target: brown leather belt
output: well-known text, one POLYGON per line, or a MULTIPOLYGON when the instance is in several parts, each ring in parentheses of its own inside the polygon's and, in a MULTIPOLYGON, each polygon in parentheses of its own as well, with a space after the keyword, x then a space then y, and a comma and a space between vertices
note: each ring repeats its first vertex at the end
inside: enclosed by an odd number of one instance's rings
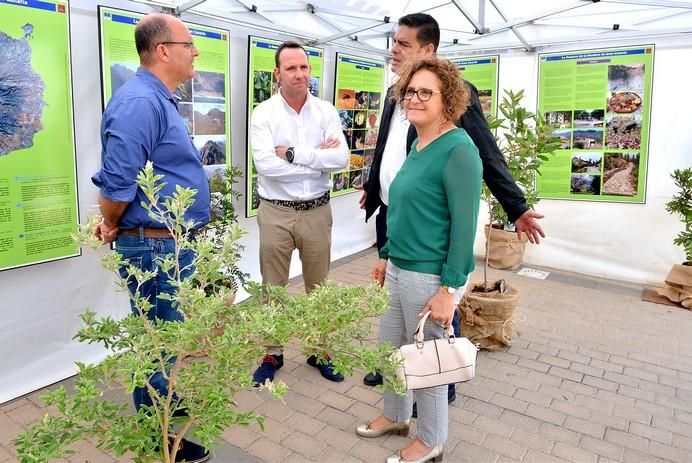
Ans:
POLYGON ((145 227, 143 228, 138 228, 122 230, 120 234, 124 236, 140 236, 140 230, 143 230, 143 236, 146 238, 171 238, 173 237, 168 229, 164 228, 149 228, 145 227))

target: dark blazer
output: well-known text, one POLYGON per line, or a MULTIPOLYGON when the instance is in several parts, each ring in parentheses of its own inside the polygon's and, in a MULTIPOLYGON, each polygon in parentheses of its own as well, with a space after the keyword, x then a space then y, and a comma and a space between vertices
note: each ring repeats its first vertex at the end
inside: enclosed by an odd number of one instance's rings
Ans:
MULTIPOLYGON (((471 83, 466 82, 470 92, 470 104, 456 125, 465 129, 478 149, 483 167, 483 178, 492 193, 498 200, 512 222, 519 218, 528 208, 523 194, 516 184, 498 147, 482 110, 477 90, 471 83)), ((382 157, 387 140, 391 119, 396 107, 395 99, 387 98, 383 109, 375 151, 368 181, 364 187, 367 192, 366 207, 366 222, 382 203, 380 197, 380 183, 379 174, 382 157)), ((407 156, 410 151, 412 143, 417 137, 416 128, 411 124, 407 136, 407 156)), ((391 86, 387 93, 391 94, 391 86)))

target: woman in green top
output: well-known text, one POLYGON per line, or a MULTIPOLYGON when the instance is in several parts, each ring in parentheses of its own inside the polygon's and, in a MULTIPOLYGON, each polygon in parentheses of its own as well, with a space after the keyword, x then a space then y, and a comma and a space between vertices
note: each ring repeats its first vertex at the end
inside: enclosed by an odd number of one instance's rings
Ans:
MULTIPOLYGON (((373 272, 373 278, 381 284, 386 280, 390 295, 390 308, 380 321, 380 342, 388 341, 397 346, 410 343, 420 317, 429 312, 434 323, 425 324, 425 339, 443 338, 443 328, 451 324, 455 310, 474 265, 473 250, 481 191, 482 168, 477 149, 465 131, 454 124, 466 109, 469 99, 468 90, 449 61, 431 57, 407 64, 393 93, 406 112, 407 119, 416 127, 418 137, 390 188, 387 218, 388 240, 380 253, 380 259, 373 272)), ((440 461, 447 436, 448 420, 447 385, 416 391, 418 407, 417 437, 397 455, 389 458, 388 463, 440 461)), ((357 434, 366 437, 376 437, 389 433, 408 434, 413 398, 410 390, 404 397, 385 391, 384 413, 373 421, 357 427, 357 434)))

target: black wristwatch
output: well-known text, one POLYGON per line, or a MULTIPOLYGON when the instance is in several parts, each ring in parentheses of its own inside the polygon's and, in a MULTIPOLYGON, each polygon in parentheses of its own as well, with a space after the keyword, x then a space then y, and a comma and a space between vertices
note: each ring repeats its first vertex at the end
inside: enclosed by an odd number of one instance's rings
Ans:
POLYGON ((288 147, 285 153, 286 160, 290 163, 293 163, 295 154, 294 151, 294 147, 288 147))

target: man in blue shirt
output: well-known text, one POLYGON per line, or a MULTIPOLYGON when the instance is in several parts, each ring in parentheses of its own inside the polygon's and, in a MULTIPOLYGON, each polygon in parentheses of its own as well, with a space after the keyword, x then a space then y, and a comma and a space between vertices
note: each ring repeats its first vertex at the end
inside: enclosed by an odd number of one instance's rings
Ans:
MULTIPOLYGON (((154 173, 162 175, 166 184, 159 193, 162 201, 173 194, 178 185, 196 190, 195 201, 185 214, 185 220, 194 222, 196 229, 206 224, 210 217, 210 193, 207 179, 198 153, 191 140, 184 121, 178 112, 177 100, 173 93, 177 86, 195 76, 193 60, 199 53, 195 47, 190 32, 179 19, 163 14, 149 14, 140 21, 135 30, 135 39, 141 65, 134 78, 125 83, 110 100, 103 116, 101 127, 102 167, 91 179, 100 189, 99 203, 103 220, 94 233, 106 243, 115 242, 116 250, 128 261, 144 270, 157 272, 155 277, 138 288, 142 296, 153 305, 147 316, 152 320, 180 321, 183 317, 170 301, 158 298, 159 294, 172 294, 175 290, 169 281, 170 275, 158 267, 161 258, 174 252, 175 242, 166 226, 152 219, 140 204, 149 202, 136 183, 136 178, 147 162, 153 162, 154 173)), ((200 445, 185 441, 177 454, 176 461, 198 463, 208 460, 209 452, 200 445)), ((182 250, 178 258, 182 278, 189 277, 194 256, 191 250, 182 250)), ((153 403, 146 388, 137 388, 133 395, 136 408, 153 403)), ((167 392, 167 381, 161 372, 150 377, 150 384, 164 396, 167 392)), ((137 289, 136 283, 129 283, 130 291, 137 289)), ((140 315, 139 310, 132 304, 133 314, 140 315)))

